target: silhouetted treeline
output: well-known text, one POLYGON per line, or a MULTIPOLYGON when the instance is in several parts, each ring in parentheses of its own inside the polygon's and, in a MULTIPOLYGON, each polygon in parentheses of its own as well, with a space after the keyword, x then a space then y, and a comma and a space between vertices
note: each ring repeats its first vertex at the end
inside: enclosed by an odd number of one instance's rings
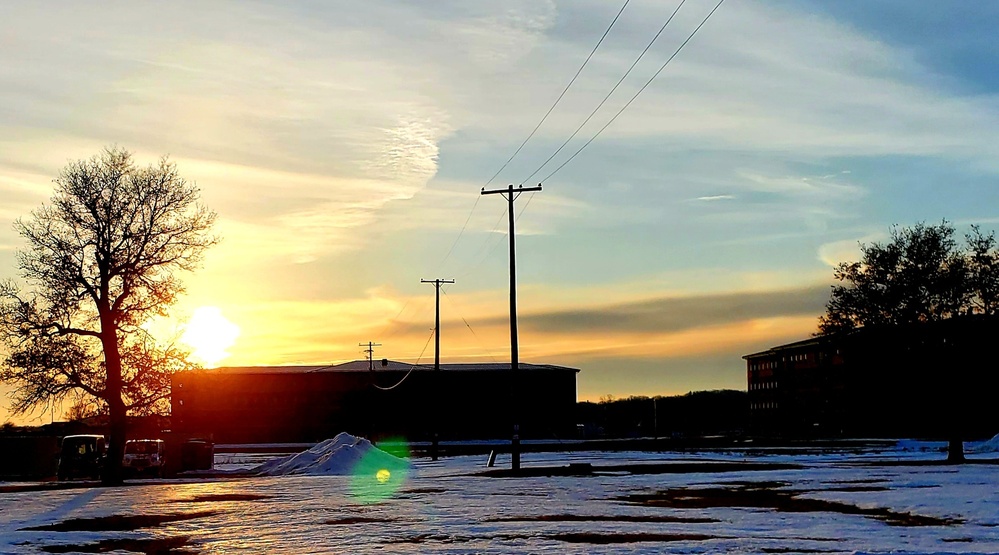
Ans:
POLYGON ((741 435, 748 421, 747 392, 735 390, 717 390, 711 391, 692 392, 681 396, 659 396, 655 397, 635 396, 622 399, 605 399, 598 403, 588 402, 577 403, 577 421, 583 425, 585 437, 605 437, 612 438, 635 437, 694 437, 714 435, 741 435))

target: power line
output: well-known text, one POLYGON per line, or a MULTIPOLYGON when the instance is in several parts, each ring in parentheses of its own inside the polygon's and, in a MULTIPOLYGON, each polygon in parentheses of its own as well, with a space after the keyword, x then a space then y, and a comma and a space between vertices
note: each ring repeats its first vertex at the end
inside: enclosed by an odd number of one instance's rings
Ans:
POLYGON ((631 0, 625 0, 620 9, 582 64, 552 105, 531 132, 510 157, 485 184, 486 187, 493 182, 508 165, 521 151, 536 133, 565 95, 591 59, 619 18, 631 0))
MULTIPOLYGON (((618 20, 631 0, 626 0, 623 4, 605 31, 577 71, 554 102, 531 132, 504 164, 495 173, 483 186, 487 186, 492 183, 509 164, 522 150, 539 129, 563 98, 591 59, 618 20)), ((444 257, 438 265, 438 269, 442 268, 453 252, 466 229, 481 196, 478 195, 460 231, 444 257)))
POLYGON ((506 232, 500 232, 500 227, 503 221, 507 216, 507 209, 505 206, 499 217, 479 247, 469 258, 474 261, 470 264, 466 264, 466 269, 456 278, 463 278, 470 275, 491 255, 506 236, 506 232))
POLYGON ((419 364, 431 340, 436 333, 436 330, 432 330, 431 334, 428 339, 416 362, 403 377, 394 385, 387 387, 382 387, 372 382, 372 386, 383 391, 388 391, 396 388, 400 386, 420 364, 419 364))
POLYGON ((623 113, 634 101, 658 76, 680 52, 722 4, 726 0, 719 0, 715 6, 700 23, 657 71, 635 94, 605 125, 565 161, 541 181, 545 182, 553 176, 577 156, 623 113))
POLYGON ((687 0, 681 0, 677 7, 637 58, 602 100, 568 138, 532 173, 519 183, 523 184, 526 183, 546 166, 582 129, 602 107, 628 76, 658 39, 686 1, 687 0))
POLYGON ((472 207, 463 225, 454 241, 447 252, 438 265, 439 270, 449 258, 453 252, 468 225, 478 203, 481 198, 481 195, 477 195, 472 207))
POLYGON ((476 341, 486 354, 494 362, 498 362, 491 352, 485 349, 479 337, 469 323, 461 313, 456 304, 447 293, 446 288, 441 290, 452 306, 458 313, 460 318, 472 334, 476 341))

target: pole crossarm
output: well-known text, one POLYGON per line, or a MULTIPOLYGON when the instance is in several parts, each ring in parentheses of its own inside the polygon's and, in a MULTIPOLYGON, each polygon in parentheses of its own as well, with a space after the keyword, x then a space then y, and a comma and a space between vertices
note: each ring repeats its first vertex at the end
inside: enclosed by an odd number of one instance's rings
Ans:
POLYGON ((435 285, 436 295, 436 312, 434 332, 435 340, 435 370, 440 370, 440 288, 442 284, 455 284, 455 279, 438 279, 440 278, 432 280, 421 279, 421 283, 429 283, 435 285))
POLYGON ((542 184, 539 183, 537 186, 525 187, 522 185, 515 187, 511 184, 507 188, 486 190, 484 186, 481 190, 481 195, 500 194, 507 200, 512 203, 521 193, 528 192, 538 192, 542 191, 542 184))
POLYGON ((369 341, 368 343, 359 343, 358 345, 362 347, 368 347, 363 352, 367 354, 369 365, 369 371, 374 371, 373 359, 374 347, 383 346, 380 344, 369 341))
MULTIPOLYGON (((435 325, 434 329, 435 347, 434 379, 430 381, 435 382, 439 376, 440 366, 440 293, 442 284, 451 284, 456 283, 454 279, 438 279, 431 280, 421 279, 421 283, 427 283, 434 284, 436 295, 435 325)), ((438 451, 439 445, 437 428, 439 427, 439 412, 435 412, 433 419, 434 431, 432 435, 431 457, 435 462, 438 458, 438 451)), ((439 411, 440 403, 440 399, 436 399, 434 405, 434 411, 439 411)), ((434 387, 434 394, 439 395, 434 387)), ((436 382, 434 385, 439 386, 436 382)))

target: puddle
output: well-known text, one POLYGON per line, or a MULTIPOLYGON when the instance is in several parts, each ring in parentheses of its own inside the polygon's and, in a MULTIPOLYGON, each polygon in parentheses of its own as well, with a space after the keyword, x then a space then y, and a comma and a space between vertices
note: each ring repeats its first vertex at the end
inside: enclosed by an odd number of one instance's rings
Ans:
POLYGON ((359 517, 346 517, 338 519, 334 519, 325 521, 325 524, 330 525, 351 525, 358 524, 381 523, 390 523, 399 522, 398 519, 375 517, 359 517))
POLYGON ((81 544, 48 545, 39 547, 43 551, 49 553, 102 553, 122 551, 150 555, 196 555, 200 552, 185 549, 189 544, 189 537, 174 537, 172 538, 140 539, 108 539, 93 543, 81 544))
POLYGON ((454 536, 442 534, 421 534, 389 541, 394 544, 407 543, 419 544, 428 543, 463 543, 479 541, 544 540, 560 541, 568 543, 599 545, 654 542, 706 541, 723 537, 699 534, 637 533, 566 532, 551 534, 505 534, 474 536, 454 536))
POLYGON ((46 531, 67 532, 86 531, 91 532, 114 531, 131 531, 143 528, 157 527, 167 523, 190 520, 212 516, 219 513, 215 511, 202 511, 190 513, 177 513, 153 515, 115 515, 91 518, 78 518, 47 525, 30 527, 21 529, 23 531, 46 531))
POLYGON ((483 522, 621 522, 644 523, 690 523, 694 524, 705 523, 716 523, 720 520, 711 518, 644 515, 583 515, 562 514, 558 515, 550 515, 486 518, 483 522))
POLYGON ((190 503, 213 502, 242 501, 256 501, 270 499, 270 496, 254 494, 206 494, 204 495, 197 495, 188 499, 182 499, 172 500, 176 503, 190 503))
POLYGON ((852 515, 859 515, 879 520, 893 526, 949 526, 963 524, 963 519, 937 517, 897 512, 881 507, 867 508, 843 502, 798 497, 802 494, 820 492, 825 490, 789 490, 773 489, 774 482, 762 482, 758 484, 743 484, 733 488, 725 487, 690 489, 682 488, 672 489, 652 494, 631 494, 617 498, 622 501, 648 506, 682 509, 738 508, 760 508, 792 513, 829 512, 852 515))

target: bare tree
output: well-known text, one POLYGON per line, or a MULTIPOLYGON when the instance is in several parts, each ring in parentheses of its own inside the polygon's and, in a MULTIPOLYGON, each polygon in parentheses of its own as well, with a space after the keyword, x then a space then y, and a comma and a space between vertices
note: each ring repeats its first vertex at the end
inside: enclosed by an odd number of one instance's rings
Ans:
POLYGON ((112 146, 91 159, 68 164, 58 176, 51 201, 14 225, 29 246, 16 257, 23 283, 5 282, 0 290, 0 331, 9 353, 0 372, 0 379, 14 384, 12 409, 21 413, 82 390, 106 405, 110 421, 110 448, 104 482, 120 483, 128 410, 137 413, 154 410, 169 395, 169 373, 186 365, 184 353, 175 347, 158 346, 141 326, 155 316, 163 316, 183 290, 175 272, 195 270, 205 249, 218 241, 210 232, 216 215, 199 203, 199 190, 179 176, 175 166, 164 157, 156 165, 137 167, 128 151, 112 146))

